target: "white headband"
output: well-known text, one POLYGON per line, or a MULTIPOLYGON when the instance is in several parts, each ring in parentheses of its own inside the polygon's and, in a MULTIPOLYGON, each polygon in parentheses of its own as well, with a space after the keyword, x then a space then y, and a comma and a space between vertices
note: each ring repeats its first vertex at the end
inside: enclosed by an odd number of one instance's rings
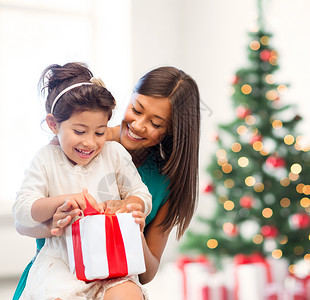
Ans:
POLYGON ((51 108, 51 112, 53 115, 53 111, 55 106, 57 102, 61 97, 64 94, 72 89, 73 89, 80 86, 85 85, 91 85, 94 83, 88 82, 84 82, 80 83, 74 84, 68 87, 59 93, 54 100, 51 108))

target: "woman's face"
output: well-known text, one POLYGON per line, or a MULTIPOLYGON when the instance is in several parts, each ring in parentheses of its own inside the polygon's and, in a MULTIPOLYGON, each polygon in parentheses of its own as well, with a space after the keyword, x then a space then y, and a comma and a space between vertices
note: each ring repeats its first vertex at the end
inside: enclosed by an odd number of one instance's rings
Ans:
POLYGON ((157 98, 134 93, 128 106, 121 124, 120 135, 120 143, 128 150, 134 150, 151 147, 159 143, 163 139, 167 132, 169 127, 171 114, 171 105, 168 98, 157 98))

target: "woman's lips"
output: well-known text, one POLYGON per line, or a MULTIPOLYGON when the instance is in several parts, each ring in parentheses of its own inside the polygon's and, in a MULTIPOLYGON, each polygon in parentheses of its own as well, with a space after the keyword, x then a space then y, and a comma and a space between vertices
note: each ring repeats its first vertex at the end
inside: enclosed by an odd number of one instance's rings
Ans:
POLYGON ((144 139, 144 138, 140 136, 135 133, 128 127, 127 128, 126 132, 128 137, 131 139, 135 141, 139 141, 144 139))

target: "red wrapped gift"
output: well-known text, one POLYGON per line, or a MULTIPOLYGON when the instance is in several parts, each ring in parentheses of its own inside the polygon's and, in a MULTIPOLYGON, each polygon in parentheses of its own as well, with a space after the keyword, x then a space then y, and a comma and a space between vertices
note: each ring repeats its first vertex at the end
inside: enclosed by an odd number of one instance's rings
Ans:
POLYGON ((178 259, 177 263, 177 267, 181 270, 182 276, 183 300, 202 300, 202 296, 201 292, 206 275, 210 270, 210 264, 206 257, 201 255, 195 258, 190 258, 185 256, 178 259))
POLYGON ((291 274, 285 280, 284 286, 283 299, 288 300, 309 300, 310 298, 310 277, 309 275, 303 278, 300 278, 291 274))
POLYGON ((235 299, 238 300, 265 300, 265 295, 267 288, 268 284, 272 282, 270 266, 268 262, 262 255, 258 253, 253 254, 248 256, 243 254, 236 255, 234 260, 235 266, 235 299))
POLYGON ((68 252, 70 271, 75 274, 77 278, 86 282, 129 275, 135 275, 145 272, 145 265, 140 230, 139 226, 134 220, 131 213, 124 213, 107 215, 101 214, 88 204, 87 209, 84 210, 84 216, 76 221, 66 229, 66 239, 68 252))

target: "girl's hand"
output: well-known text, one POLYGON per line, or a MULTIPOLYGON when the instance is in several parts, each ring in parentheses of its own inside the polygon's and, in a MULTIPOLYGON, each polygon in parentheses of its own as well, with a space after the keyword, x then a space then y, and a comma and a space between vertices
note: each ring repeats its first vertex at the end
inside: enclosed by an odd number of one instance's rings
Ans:
POLYGON ((81 210, 79 209, 73 209, 72 201, 68 200, 66 202, 57 209, 53 217, 52 227, 51 232, 51 234, 56 236, 60 236, 64 233, 65 229, 70 223, 74 218, 81 214, 81 210))
POLYGON ((89 204, 102 213, 102 209, 99 206, 94 198, 89 194, 87 189, 83 189, 83 193, 71 194, 73 195, 68 195, 68 199, 64 203, 64 204, 57 208, 55 214, 54 212, 51 232, 53 235, 60 236, 64 233, 64 230, 70 223, 74 218, 82 214, 82 212, 87 208, 86 199, 89 203, 89 204))
MULTIPOLYGON (((145 226, 145 222, 146 216, 143 212, 135 210, 132 211, 132 216, 134 217, 135 221, 135 223, 139 224, 141 233, 143 233, 145 226)), ((134 209, 132 204, 128 204, 130 205, 127 205, 129 210, 134 209)))

